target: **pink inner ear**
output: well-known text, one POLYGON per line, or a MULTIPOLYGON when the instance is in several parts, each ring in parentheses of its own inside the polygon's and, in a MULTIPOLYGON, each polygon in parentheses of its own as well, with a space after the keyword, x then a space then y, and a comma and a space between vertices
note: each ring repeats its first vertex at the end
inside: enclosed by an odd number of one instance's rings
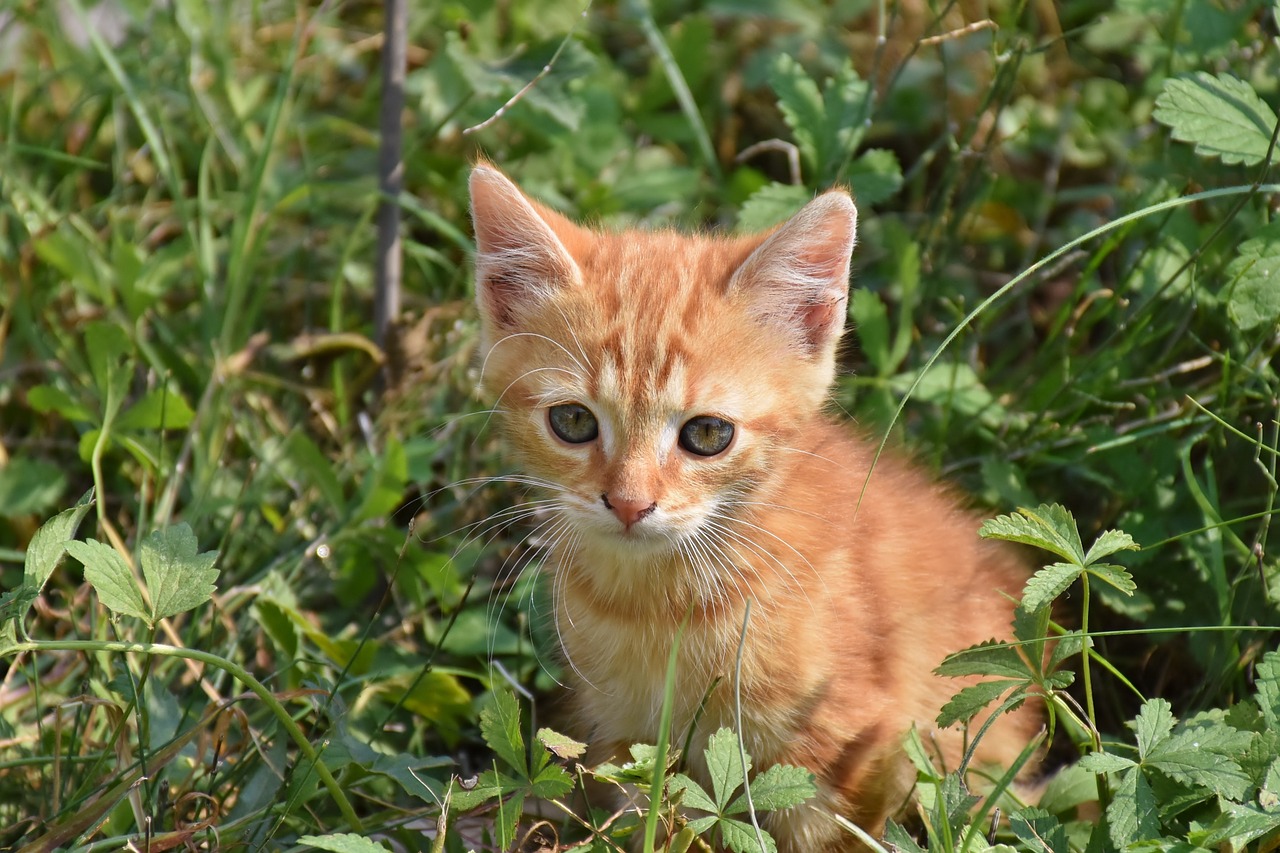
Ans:
POLYGON ((570 225, 557 215, 543 209, 526 198, 517 186, 496 170, 488 167, 477 167, 470 178, 472 212, 476 241, 476 280, 478 304, 486 318, 497 325, 510 326, 521 308, 544 298, 560 286, 578 281, 578 268, 557 233, 555 228, 572 229, 570 225))
POLYGON ((850 258, 856 239, 856 210, 846 193, 835 191, 818 197, 766 239, 737 271, 730 284, 730 290, 741 292, 758 318, 786 334, 810 357, 830 352, 843 329, 844 307, 847 301, 850 258))

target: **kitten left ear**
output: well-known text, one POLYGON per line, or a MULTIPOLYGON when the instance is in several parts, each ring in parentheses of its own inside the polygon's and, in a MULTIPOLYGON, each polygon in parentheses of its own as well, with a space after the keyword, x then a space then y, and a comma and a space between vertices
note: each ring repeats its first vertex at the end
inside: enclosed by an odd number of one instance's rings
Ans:
POLYGON ((729 294, 741 294, 759 320, 790 336, 806 355, 815 358, 831 354, 843 328, 848 297, 850 257, 856 242, 857 211, 850 197, 842 191, 830 191, 816 198, 768 237, 735 272, 729 284, 729 294))

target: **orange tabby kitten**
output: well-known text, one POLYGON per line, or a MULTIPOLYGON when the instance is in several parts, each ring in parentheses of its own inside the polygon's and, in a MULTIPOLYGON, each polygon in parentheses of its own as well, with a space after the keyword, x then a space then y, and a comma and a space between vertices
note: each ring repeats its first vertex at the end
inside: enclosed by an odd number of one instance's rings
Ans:
MULTIPOLYGON (((856 843, 829 815, 838 812, 875 834, 904 803, 915 777, 901 742, 912 723, 940 748, 947 767, 959 764, 961 733, 932 731, 938 710, 965 683, 931 674, 947 653, 1008 632, 1014 606, 1000 592, 1018 593, 1026 575, 1012 553, 977 536, 978 521, 923 475, 893 458, 881 458, 860 500, 874 450, 823 414, 846 310, 857 214, 846 192, 827 191, 772 233, 739 238, 587 230, 529 199, 495 168, 481 163, 470 178, 476 244, 477 295, 482 321, 482 383, 498 403, 505 437, 525 473, 549 492, 555 622, 572 679, 578 734, 591 744, 593 761, 626 757, 629 744, 656 741, 669 650, 682 619, 693 613, 679 649, 672 732, 679 742, 705 699, 689 758, 696 776, 707 735, 734 722, 733 674, 747 600, 752 602, 741 667, 742 737, 757 768, 784 762, 808 767, 818 779, 817 802, 768 816, 767 828, 788 853, 852 850, 856 843)), ((977 761, 1010 764, 1041 725, 1036 710, 1024 708, 998 722, 980 744, 977 761)))

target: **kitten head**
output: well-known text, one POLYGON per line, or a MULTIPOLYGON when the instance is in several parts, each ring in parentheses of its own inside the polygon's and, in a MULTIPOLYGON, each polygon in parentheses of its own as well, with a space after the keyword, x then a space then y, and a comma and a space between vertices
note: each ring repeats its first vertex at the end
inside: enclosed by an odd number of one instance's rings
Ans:
POLYGON ((659 554, 697 553, 701 542, 722 542, 727 523, 768 498, 768 488, 819 415, 835 373, 835 354, 846 311, 850 255, 856 238, 856 210, 847 194, 834 190, 818 197, 786 223, 767 235, 727 238, 630 231, 607 233, 581 227, 531 200, 495 168, 481 163, 470 178, 476 245, 476 286, 482 324, 482 385, 502 413, 504 434, 525 472, 553 489, 566 541, 622 561, 650 562, 659 554))

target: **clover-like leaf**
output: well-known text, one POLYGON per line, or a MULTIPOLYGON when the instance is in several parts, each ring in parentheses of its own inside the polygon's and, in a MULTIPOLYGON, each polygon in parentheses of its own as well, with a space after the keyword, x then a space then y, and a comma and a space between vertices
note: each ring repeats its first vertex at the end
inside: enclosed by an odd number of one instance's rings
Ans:
POLYGON ((142 541, 140 552, 141 567, 151 601, 153 622, 193 609, 211 599, 218 570, 213 566, 219 555, 213 551, 197 553, 197 540, 190 526, 184 522, 155 532, 142 541))
POLYGON ((151 610, 147 605, 131 569, 123 557, 109 545, 91 539, 86 541, 74 541, 67 543, 67 551, 84 565, 85 578, 94 588, 103 604, 115 613, 137 617, 152 622, 151 610))
MULTIPOLYGON (((722 811, 729 802, 733 794, 745 781, 743 759, 737 736, 729 728, 721 728, 711 735, 704 753, 718 811, 722 811)), ((751 766, 749 755, 747 756, 745 770, 749 771, 751 766)))

